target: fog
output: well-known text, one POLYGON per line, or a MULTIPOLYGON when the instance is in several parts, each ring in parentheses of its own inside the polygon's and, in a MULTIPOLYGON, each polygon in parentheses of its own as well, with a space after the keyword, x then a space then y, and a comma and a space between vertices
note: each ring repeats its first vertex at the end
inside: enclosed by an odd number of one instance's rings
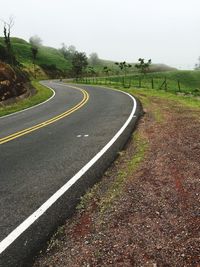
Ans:
MULTIPOLYGON (((32 36, 36 34, 42 39, 44 45, 51 46, 59 48, 63 42, 67 45, 75 45, 78 50, 86 52, 88 56, 91 52, 97 52, 100 58, 117 61, 125 60, 129 62, 136 62, 139 57, 147 59, 151 58, 154 63, 163 63, 183 69, 192 69, 200 55, 200 15, 199 17, 200 4, 200 0, 122 0, 37 0, 0 0, 1 5, 0 18, 7 21, 12 14, 14 18, 15 23, 11 31, 11 35, 23 38, 27 40, 32 36)), ((3 35, 3 23, 0 23, 0 35, 3 35)))

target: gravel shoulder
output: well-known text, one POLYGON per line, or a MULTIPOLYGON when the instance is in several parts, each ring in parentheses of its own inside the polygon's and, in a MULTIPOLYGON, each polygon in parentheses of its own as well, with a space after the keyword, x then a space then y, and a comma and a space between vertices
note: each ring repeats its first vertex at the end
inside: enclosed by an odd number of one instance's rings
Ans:
POLYGON ((189 266, 200 267, 200 188, 199 184, 200 176, 200 108, 184 104, 174 99, 169 99, 157 96, 152 97, 141 90, 134 94, 142 101, 145 113, 138 126, 136 131, 124 150, 120 152, 117 159, 103 176, 101 181, 92 188, 82 199, 73 217, 66 221, 65 225, 60 227, 49 243, 47 249, 40 254, 34 263, 34 267, 51 266, 59 267, 98 266, 153 266, 189 266))

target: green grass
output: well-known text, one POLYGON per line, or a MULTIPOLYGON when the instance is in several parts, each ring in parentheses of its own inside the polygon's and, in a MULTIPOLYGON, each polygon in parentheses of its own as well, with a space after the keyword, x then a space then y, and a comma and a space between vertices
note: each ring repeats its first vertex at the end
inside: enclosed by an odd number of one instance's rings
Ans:
MULTIPOLYGON (((49 73, 45 75, 41 70, 39 66, 44 65, 48 66, 53 65, 59 70, 64 73, 69 75, 72 68, 70 61, 65 59, 62 54, 59 50, 51 47, 41 46, 38 51, 38 54, 36 60, 37 74, 37 78, 44 79, 48 78, 49 73)), ((33 74, 33 68, 32 59, 31 44, 28 42, 20 38, 12 37, 11 42, 13 49, 15 55, 18 61, 23 65, 25 70, 29 73, 32 78, 33 74)), ((103 67, 106 66, 110 69, 110 74, 114 75, 119 74, 124 74, 115 63, 114 61, 99 59, 99 63, 97 65, 93 66, 96 72, 101 76, 107 75, 103 71, 103 67)), ((173 68, 167 66, 163 64, 154 64, 150 67, 152 71, 165 71, 173 68)), ((134 67, 135 63, 132 63, 132 67, 129 71, 129 73, 133 73, 137 72, 136 68, 134 67)), ((0 36, 0 44, 4 46, 4 38, 0 36)))
POLYGON ((173 93, 161 91, 149 89, 144 88, 142 89, 137 89, 131 88, 133 89, 127 89, 121 88, 121 90, 122 90, 137 96, 137 95, 139 96, 142 94, 146 94, 144 95, 148 97, 161 98, 171 100, 175 102, 188 107, 200 109, 200 100, 195 97, 187 96, 182 96, 173 94, 173 93))
POLYGON ((56 49, 55 48, 47 47, 41 47, 39 50, 37 59, 36 63, 39 64, 56 65, 57 68, 63 71, 69 70, 71 67, 70 63, 64 59, 63 55, 56 49))
MULTIPOLYGON (((81 199, 80 203, 77 205, 76 209, 78 210, 82 210, 87 209, 87 208, 90 204, 91 203, 98 203, 98 206, 101 213, 102 214, 111 207, 114 202, 121 194, 125 184, 128 178, 140 165, 142 162, 145 156, 148 149, 148 144, 146 140, 137 133, 133 134, 133 138, 135 147, 135 151, 133 157, 128 160, 126 165, 120 170, 118 172, 115 178, 110 184, 108 188, 103 194, 104 195, 99 198, 101 194, 101 188, 104 182, 102 181, 101 181, 96 184, 90 189, 88 191, 81 199)), ((119 152, 119 157, 123 157, 125 152, 127 151, 121 151, 123 152, 119 152)))
MULTIPOLYGON (((41 46, 38 51, 38 54, 36 60, 36 65, 46 64, 47 65, 54 65, 59 69, 64 72, 68 71, 71 67, 70 62, 67 61, 59 51, 59 50, 54 48, 43 46, 41 46)), ((18 61, 23 65, 25 66, 27 70, 31 69, 33 68, 32 59, 31 44, 22 39, 18 38, 11 38, 11 41, 13 49, 18 61)), ((4 41, 2 37, 0 37, 0 44, 4 44, 4 41)))
MULTIPOLYGON (((135 88, 142 89, 147 89, 150 91, 152 88, 152 78, 153 80, 153 88, 158 91, 162 91, 172 93, 188 94, 189 95, 191 94, 195 96, 200 96, 200 71, 171 71, 167 72, 163 72, 149 73, 144 76, 137 73, 133 75, 128 75, 125 79, 125 87, 135 88), (161 87, 165 79, 166 78, 167 87, 164 85, 161 87), (139 85, 139 80, 141 80, 141 88, 139 85), (178 85, 178 80, 180 85, 180 91, 178 85)), ((122 87, 124 78, 121 76, 112 77, 93 79, 83 79, 82 82, 87 83, 97 83, 97 84, 113 86, 118 88, 122 87)))
MULTIPOLYGON (((143 138, 137 133, 133 135, 135 147, 135 152, 132 158, 128 163, 127 161, 126 167, 120 171, 119 171, 117 176, 110 187, 105 196, 101 199, 100 204, 100 210, 102 213, 110 207, 111 207, 113 203, 121 193, 124 186, 126 182, 128 177, 137 169, 142 162, 144 158, 148 148, 148 144, 146 140, 143 138)), ((123 157, 123 151, 122 153, 121 151, 122 155, 123 157)))
POLYGON ((46 100, 52 96, 53 92, 48 88, 42 85, 35 81, 32 81, 32 85, 36 88, 37 92, 35 95, 23 100, 21 100, 18 102, 14 104, 8 106, 2 107, 0 107, 0 117, 28 108, 38 104, 46 100))

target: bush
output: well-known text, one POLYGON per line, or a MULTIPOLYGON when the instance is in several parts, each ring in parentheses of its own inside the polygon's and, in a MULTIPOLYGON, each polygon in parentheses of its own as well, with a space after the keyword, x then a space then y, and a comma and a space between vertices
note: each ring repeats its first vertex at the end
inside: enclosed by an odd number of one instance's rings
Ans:
POLYGON ((39 65, 49 77, 54 78, 60 78, 58 77, 64 76, 64 74, 62 70, 58 69, 56 65, 54 64, 49 64, 51 65, 45 64, 41 64, 39 65))

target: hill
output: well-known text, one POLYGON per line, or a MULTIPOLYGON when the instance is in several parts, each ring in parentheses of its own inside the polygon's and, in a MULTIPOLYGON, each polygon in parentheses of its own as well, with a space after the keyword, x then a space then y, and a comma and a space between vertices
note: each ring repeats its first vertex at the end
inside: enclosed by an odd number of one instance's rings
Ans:
MULTIPOLYGON (((70 62, 65 59, 62 54, 59 50, 51 47, 41 46, 38 51, 38 56, 37 54, 36 62, 37 68, 36 68, 38 75, 40 78, 44 78, 49 76, 51 77, 55 71, 59 72, 60 74, 63 73, 65 74, 70 71, 71 67, 71 66, 70 62), (51 71, 52 69, 52 73, 50 73, 51 71)), ((17 59, 25 70, 32 76, 33 76, 33 66, 32 59, 31 44, 24 40, 19 38, 11 38, 11 41, 13 49, 17 59)), ((3 45, 4 43, 3 37, 0 37, 0 45, 3 45)))
MULTIPOLYGON (((120 71, 118 66, 115 63, 116 61, 107 60, 103 59, 99 59, 99 64, 93 66, 95 71, 98 73, 100 73, 103 75, 105 75, 105 73, 103 73, 103 69, 106 65, 110 70, 110 73, 115 74, 119 74, 120 71)), ((150 67, 150 72, 159 72, 174 71, 178 69, 169 66, 165 64, 152 64, 150 67)), ((135 68, 135 64, 137 63, 128 63, 132 65, 131 70, 130 68, 129 73, 136 73, 139 71, 135 68)))
MULTIPOLYGON (((71 61, 64 58, 63 54, 61 53, 59 49, 54 48, 45 46, 40 46, 38 52, 36 59, 36 70, 37 78, 41 79, 44 78, 56 78, 62 76, 71 77, 71 70, 72 68, 71 61)), ((29 73, 31 77, 34 77, 34 69, 32 57, 31 47, 30 43, 20 38, 12 37, 11 40, 12 46, 17 59, 25 70, 29 73)), ((110 73, 115 74, 119 74, 119 70, 118 66, 116 66, 114 61, 99 59, 97 64, 93 66, 96 73, 101 76, 106 74, 103 69, 106 65, 110 69, 110 73)), ((152 72, 157 71, 168 71, 175 69, 163 64, 152 64, 151 68, 150 68, 152 72)), ((134 67, 135 63, 131 63, 133 67, 131 68, 130 73, 138 72, 134 67)), ((4 38, 0 36, 0 49, 4 44, 4 38)), ((91 65, 88 59, 89 66, 91 65)))

